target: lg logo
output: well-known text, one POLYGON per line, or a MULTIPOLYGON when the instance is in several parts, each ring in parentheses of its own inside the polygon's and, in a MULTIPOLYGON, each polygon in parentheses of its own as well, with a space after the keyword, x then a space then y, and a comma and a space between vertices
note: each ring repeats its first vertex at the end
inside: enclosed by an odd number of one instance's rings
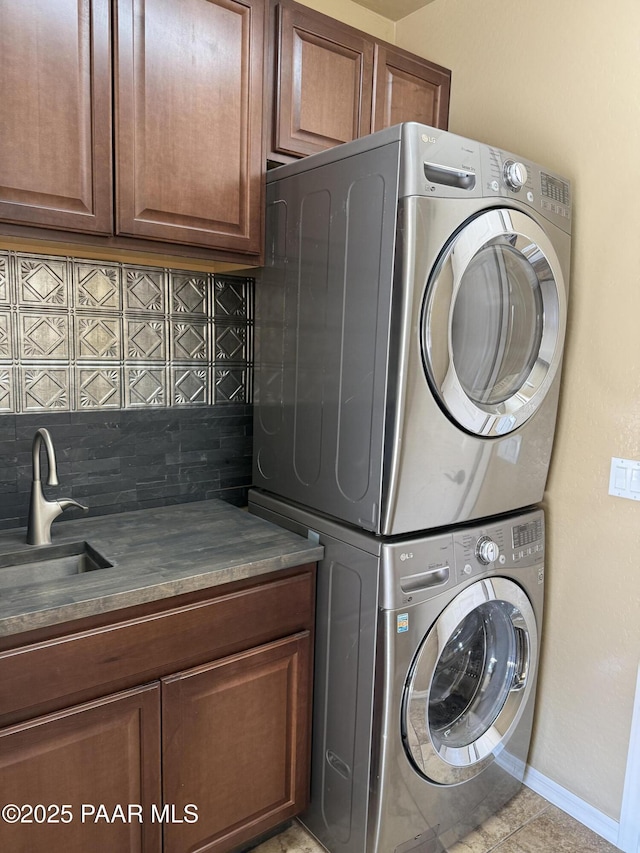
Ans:
POLYGON ((412 552, 402 552, 400 555, 400 560, 404 562, 405 561, 411 559, 413 559, 413 555, 414 556, 412 552))

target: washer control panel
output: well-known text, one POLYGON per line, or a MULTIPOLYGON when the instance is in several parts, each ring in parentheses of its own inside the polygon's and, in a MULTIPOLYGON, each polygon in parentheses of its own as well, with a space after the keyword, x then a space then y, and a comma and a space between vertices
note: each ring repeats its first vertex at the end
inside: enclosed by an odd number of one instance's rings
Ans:
POLYGON ((544 579, 544 516, 542 510, 534 510, 492 523, 488 522, 483 525, 471 525, 442 532, 421 535, 412 539, 399 538, 395 541, 386 541, 381 548, 381 580, 379 606, 386 610, 416 604, 438 595, 450 587, 465 582, 469 579, 489 573, 498 574, 505 569, 514 572, 537 566, 539 582, 544 579))
POLYGON ((456 571, 456 580, 460 582, 468 578, 491 570, 523 568, 538 564, 542 566, 544 558, 544 519, 541 511, 535 511, 529 515, 512 520, 505 520, 497 524, 489 524, 485 527, 463 530, 453 533, 456 571))

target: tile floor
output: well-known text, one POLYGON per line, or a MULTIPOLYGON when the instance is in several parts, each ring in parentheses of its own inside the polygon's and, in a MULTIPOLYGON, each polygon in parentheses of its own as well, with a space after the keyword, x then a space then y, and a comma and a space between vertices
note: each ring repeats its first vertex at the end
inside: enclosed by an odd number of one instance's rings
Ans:
MULTIPOLYGON (((524 787, 503 809, 451 849, 450 853, 615 853, 617 848, 529 789, 524 787)), ((290 828, 259 846, 251 853, 325 853, 324 849, 295 822, 290 828)))

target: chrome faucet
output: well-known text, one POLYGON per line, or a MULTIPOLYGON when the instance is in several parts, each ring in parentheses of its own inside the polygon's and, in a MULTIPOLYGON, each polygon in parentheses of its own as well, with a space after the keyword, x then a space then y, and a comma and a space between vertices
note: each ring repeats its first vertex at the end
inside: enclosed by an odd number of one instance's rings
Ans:
POLYGON ((53 486, 59 485, 54 447, 49 431, 44 428, 40 428, 35 433, 32 445, 32 483, 27 533, 27 543, 33 545, 51 544, 51 525, 54 519, 66 509, 70 507, 77 507, 87 512, 89 508, 72 499, 64 498, 53 501, 48 501, 43 494, 41 478, 40 451, 43 442, 46 450, 48 465, 48 473, 47 484, 53 486))

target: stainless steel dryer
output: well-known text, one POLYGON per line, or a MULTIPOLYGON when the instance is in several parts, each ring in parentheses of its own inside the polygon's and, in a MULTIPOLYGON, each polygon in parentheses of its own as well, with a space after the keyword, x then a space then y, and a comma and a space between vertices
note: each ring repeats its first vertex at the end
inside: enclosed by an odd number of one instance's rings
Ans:
POLYGON ((254 484, 272 493, 381 535, 396 535, 494 515, 537 503, 543 497, 554 433, 566 318, 566 294, 569 274, 571 197, 567 180, 507 152, 435 129, 409 122, 275 170, 268 174, 266 263, 257 291, 254 484))
POLYGON ((317 620, 311 802, 301 821, 331 853, 441 853, 499 809, 519 790, 524 773, 532 727, 543 604, 544 568, 544 516, 541 510, 513 514, 481 525, 468 525, 400 541, 386 541, 254 491, 249 498, 251 511, 299 533, 310 535, 324 545, 325 555, 318 568, 317 620))

